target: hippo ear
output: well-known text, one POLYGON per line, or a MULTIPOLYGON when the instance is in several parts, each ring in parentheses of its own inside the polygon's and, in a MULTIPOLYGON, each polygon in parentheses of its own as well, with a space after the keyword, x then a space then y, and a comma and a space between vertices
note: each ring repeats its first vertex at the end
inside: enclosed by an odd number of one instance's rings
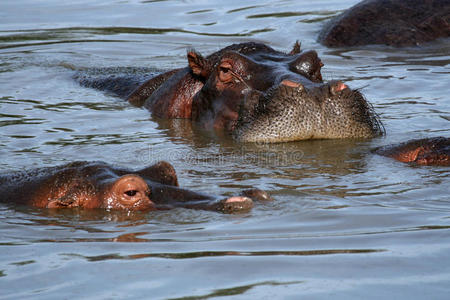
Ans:
POLYGON ((208 77, 210 73, 210 68, 208 60, 204 58, 201 54, 192 50, 187 53, 187 56, 190 68, 195 75, 200 76, 204 78, 208 77))
POLYGON ((144 178, 161 184, 175 186, 179 186, 175 169, 171 164, 165 161, 161 161, 151 166, 135 172, 144 178))
POLYGON ((289 53, 289 55, 294 55, 300 53, 301 47, 301 45, 299 41, 297 40, 294 45, 292 50, 289 53))

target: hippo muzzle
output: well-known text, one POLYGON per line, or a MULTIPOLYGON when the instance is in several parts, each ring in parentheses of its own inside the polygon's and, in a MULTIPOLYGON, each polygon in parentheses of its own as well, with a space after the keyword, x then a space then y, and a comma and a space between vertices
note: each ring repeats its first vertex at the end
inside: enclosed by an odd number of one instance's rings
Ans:
POLYGON ((272 143, 314 139, 353 138, 370 138, 384 133, 384 129, 372 107, 358 90, 352 90, 340 81, 335 81, 325 84, 315 84, 306 88, 303 84, 289 80, 283 80, 280 84, 264 93, 254 90, 248 91, 241 106, 238 120, 233 133, 234 138, 242 142, 261 142, 272 143))

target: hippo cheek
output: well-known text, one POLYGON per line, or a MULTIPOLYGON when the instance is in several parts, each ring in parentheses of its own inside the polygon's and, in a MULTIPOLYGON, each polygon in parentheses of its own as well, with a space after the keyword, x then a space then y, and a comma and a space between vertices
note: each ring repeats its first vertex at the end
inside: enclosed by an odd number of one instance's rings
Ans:
POLYGON ((110 193, 106 200, 106 207, 112 209, 144 210, 154 210, 156 205, 152 202, 149 197, 150 193, 150 189, 146 182, 139 176, 135 175, 125 175, 116 180, 111 189, 110 193))

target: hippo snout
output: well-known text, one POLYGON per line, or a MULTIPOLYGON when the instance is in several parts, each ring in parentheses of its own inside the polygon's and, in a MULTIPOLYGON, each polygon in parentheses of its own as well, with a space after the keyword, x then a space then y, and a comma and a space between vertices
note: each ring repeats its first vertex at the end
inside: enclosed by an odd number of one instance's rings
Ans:
POLYGON ((259 92, 248 93, 246 104, 242 105, 245 109, 241 110, 238 122, 235 128, 234 137, 243 142, 264 142, 271 143, 313 139, 344 138, 370 138, 382 134, 384 130, 382 125, 372 107, 359 91, 350 89, 347 85, 340 81, 318 84, 309 82, 304 84, 290 79, 284 79, 280 84, 265 93, 259 92))

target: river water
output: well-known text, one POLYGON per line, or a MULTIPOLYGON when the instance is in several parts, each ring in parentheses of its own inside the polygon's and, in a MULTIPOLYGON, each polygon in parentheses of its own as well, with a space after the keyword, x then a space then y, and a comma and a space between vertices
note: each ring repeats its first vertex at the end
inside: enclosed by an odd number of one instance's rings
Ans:
POLYGON ((170 161, 176 168, 181 186, 204 193, 232 196, 249 187, 257 187, 271 192, 276 201, 256 204, 251 212, 234 215, 184 209, 136 214, 78 211, 51 211, 0 204, 0 299, 111 299, 134 298, 157 299, 296 299, 377 299, 381 297, 401 299, 446 299, 450 293, 450 169, 443 167, 414 167, 371 154, 370 148, 411 139, 450 134, 450 41, 442 40, 417 48, 364 47, 349 49, 328 49, 317 43, 318 33, 325 21, 357 2, 353 0, 337 1, 201 1, 94 1, 18 0, 0 2, 0 172, 56 165, 77 160, 97 160, 137 169, 162 159, 170 161), (326 80, 341 79, 353 88, 361 88, 382 119, 388 135, 370 140, 322 140, 270 145, 238 145, 229 138, 202 131, 186 121, 163 121, 152 119, 146 110, 133 107, 112 95, 79 86, 72 78, 75 69, 98 68, 114 72, 168 69, 186 65, 186 48, 208 54, 232 43, 247 41, 265 42, 277 50, 288 51, 296 40, 301 40, 303 49, 316 49, 325 65, 322 72, 326 80))

